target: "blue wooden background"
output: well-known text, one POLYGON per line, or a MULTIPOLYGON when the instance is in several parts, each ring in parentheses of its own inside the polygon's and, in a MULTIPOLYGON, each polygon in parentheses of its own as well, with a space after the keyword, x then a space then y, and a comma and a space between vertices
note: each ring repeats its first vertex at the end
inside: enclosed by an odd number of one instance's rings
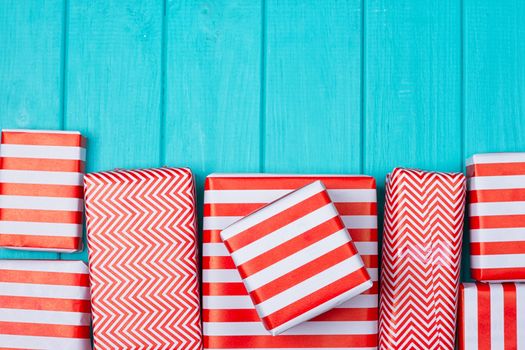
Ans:
MULTIPOLYGON (((209 0, 0 0, 0 128, 74 129, 82 132, 89 138, 88 171, 130 167, 189 166, 195 171, 200 189, 206 174, 213 172, 360 173, 374 175, 383 189, 385 174, 397 165, 449 171, 463 171, 465 158, 476 152, 525 150, 525 2, 518 0, 442 0, 438 1, 414 0, 209 0)), ((86 259, 86 252, 75 254, 35 253, 3 250, 0 257, 86 259)))

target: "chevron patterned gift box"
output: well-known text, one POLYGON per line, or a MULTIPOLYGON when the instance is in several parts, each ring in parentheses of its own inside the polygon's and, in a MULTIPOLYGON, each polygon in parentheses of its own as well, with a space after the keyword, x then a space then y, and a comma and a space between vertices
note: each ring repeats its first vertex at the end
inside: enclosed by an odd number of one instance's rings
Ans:
MULTIPOLYGON (((373 350, 377 347, 378 288, 377 283, 377 213, 375 179, 367 176, 319 176, 244 174, 212 174, 207 178, 204 199, 203 264, 203 293, 204 343, 205 349, 341 349, 373 350), (240 275, 220 237, 220 231, 243 217, 293 191, 320 179, 328 190, 329 195, 351 236, 373 282, 372 288, 327 312, 286 331, 282 335, 273 336, 265 329, 245 288, 240 275)), ((285 247, 280 253, 288 254, 285 247)), ((297 241, 291 240, 289 247, 297 241)))
POLYGON ((24 130, 3 130, 0 151, 0 246, 10 248, 72 252, 81 249, 83 199, 82 180, 84 171, 85 151, 85 139, 77 132, 24 130))
POLYGON ((471 252, 471 271, 473 279, 481 281, 525 281, 525 153, 494 153, 490 154, 478 154, 467 160, 467 175, 469 179, 469 201, 471 252))
POLYGON ((199 292, 197 262, 194 181, 190 169, 178 168, 163 168, 139 170, 92 173, 85 176, 85 196, 91 283, 94 349, 147 349, 170 350, 177 349, 198 350, 202 347, 201 336, 199 292))
POLYGON ((459 309, 459 320, 458 329, 460 350, 497 349, 520 350, 525 349, 525 284, 513 283, 464 283, 460 286, 459 309))
POLYGON ((387 177, 382 259, 379 340, 381 349, 454 349, 456 312, 465 196, 465 178, 463 174, 455 173, 443 173, 397 168, 387 177))
POLYGON ((221 231, 221 237, 233 260, 243 280, 245 286, 265 327, 272 335, 276 335, 305 321, 321 314, 371 288, 372 282, 354 245, 347 230, 321 181, 315 181, 282 197, 234 223, 221 231))
POLYGON ((9 260, 0 260, 0 349, 41 349, 54 350, 58 349, 77 350, 91 350, 90 329, 91 318, 90 311, 90 300, 88 267, 81 261, 10 260, 9 260))

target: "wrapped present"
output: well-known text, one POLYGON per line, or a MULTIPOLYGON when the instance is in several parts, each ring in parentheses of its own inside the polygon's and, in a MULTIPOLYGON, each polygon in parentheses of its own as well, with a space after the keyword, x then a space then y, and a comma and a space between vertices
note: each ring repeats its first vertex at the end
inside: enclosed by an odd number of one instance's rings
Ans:
MULTIPOLYGON (((276 349, 365 349, 377 347, 378 289, 377 280, 377 213, 375 179, 367 176, 317 176, 250 174, 212 174, 207 178, 204 198, 203 257, 203 327, 205 349, 244 349, 253 348, 276 349), (344 224, 348 230, 373 282, 372 288, 327 312, 275 336, 269 334, 260 319, 231 257, 220 237, 221 230, 258 209, 301 187, 317 180, 322 181, 344 224)), ((292 249, 298 240, 292 240, 274 253, 276 258, 292 249)))
POLYGON ((347 230, 321 181, 315 181, 278 199, 229 226, 221 232, 221 237, 235 264, 265 328, 275 335, 327 311, 372 287, 372 282, 354 245, 347 230))
POLYGON ((93 173, 85 175, 85 192, 87 228, 91 281, 94 347, 100 349, 149 349, 170 350, 175 349, 196 350, 202 348, 197 261, 194 182, 190 169, 178 168, 161 168, 140 170, 93 173))
POLYGON ((463 174, 430 172, 397 168, 387 176, 385 212, 382 257, 379 339, 381 349, 454 349, 456 313, 465 197, 465 178, 463 174))
POLYGON ((0 246, 8 248, 65 252, 71 252, 81 249, 83 198, 83 189, 82 185, 85 159, 85 140, 78 132, 23 130, 3 130, 0 148, 0 246))
POLYGON ((525 281, 525 153, 495 153, 475 155, 467 161, 467 175, 469 179, 469 197, 471 268, 472 278, 479 281, 525 281))
POLYGON ((0 260, 0 349, 48 349, 91 350, 90 327, 91 320, 90 307, 89 278, 88 268, 82 261, 10 260, 0 260))
POLYGON ((525 349, 525 284, 513 283, 464 283, 460 286, 458 336, 459 350, 496 349, 521 350, 525 349))

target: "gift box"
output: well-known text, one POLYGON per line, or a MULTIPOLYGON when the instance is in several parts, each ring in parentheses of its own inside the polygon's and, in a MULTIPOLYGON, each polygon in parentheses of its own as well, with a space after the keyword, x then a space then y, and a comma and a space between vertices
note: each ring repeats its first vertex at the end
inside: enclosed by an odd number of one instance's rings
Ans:
POLYGON ((525 153, 495 153, 475 155, 467 161, 467 175, 469 179, 469 209, 471 264, 472 278, 479 281, 525 281, 525 153))
POLYGON ((86 215, 91 281, 94 345, 96 349, 147 349, 170 350, 174 349, 201 350, 201 337, 199 292, 197 262, 194 182, 190 169, 176 168, 129 170, 124 170, 86 174, 85 182, 86 215))
POLYGON ((85 140, 78 132, 23 130, 3 130, 0 147, 0 247, 31 250, 43 250, 63 252, 72 252, 82 248, 83 175, 85 158, 85 140))
POLYGON ((90 329, 91 318, 90 311, 89 276, 87 266, 81 261, 10 260, 9 260, 0 260, 0 349, 48 349, 91 350, 90 329))
POLYGON ((462 283, 460 287, 459 318, 458 328, 459 350, 490 349, 498 349, 521 350, 525 349, 525 284, 513 283, 462 283))
POLYGON ((465 197, 465 178, 463 174, 431 172, 397 168, 387 176, 385 212, 382 257, 379 339, 380 349, 454 349, 456 313, 465 197))
MULTIPOLYGON (((247 349, 251 348, 272 349, 360 349, 377 347, 378 290, 377 279, 377 213, 375 180, 368 176, 317 176, 250 174, 212 174, 206 180, 204 200, 203 256, 203 326, 205 349, 247 349), (348 230, 373 282, 372 288, 327 312, 275 336, 269 334, 260 319, 231 257, 220 237, 220 231, 242 218, 289 193, 318 180, 322 181, 344 224, 348 230)), ((287 247, 279 253, 287 255, 287 247)))
POLYGON ((372 287, 372 282, 354 245, 347 230, 321 181, 316 181, 288 194, 234 223, 221 232, 221 237, 233 260, 256 309, 266 329, 274 336, 286 330, 327 311, 372 287))

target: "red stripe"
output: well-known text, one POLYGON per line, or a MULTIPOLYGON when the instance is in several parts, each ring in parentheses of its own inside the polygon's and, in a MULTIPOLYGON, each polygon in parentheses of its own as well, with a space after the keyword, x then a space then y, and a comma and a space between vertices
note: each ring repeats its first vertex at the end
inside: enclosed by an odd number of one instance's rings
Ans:
POLYGON ((521 162, 515 162, 511 163, 491 163, 475 164, 467 166, 467 177, 480 176, 497 176, 520 175, 525 175, 525 163, 521 162))
POLYGON ((80 134, 72 133, 57 133, 35 132, 11 131, 2 131, 2 144, 34 145, 61 146, 70 146, 85 147, 83 138, 80 134))
POLYGON ((74 273, 52 272, 28 271, 10 270, 0 269, 0 281, 3 282, 37 284, 61 285, 68 286, 72 286, 89 287, 89 274, 83 274, 74 273))
POLYGON ((53 298, 31 297, 9 296, 0 296, 0 304, 2 308, 13 309, 38 310, 55 311, 73 312, 90 313, 91 311, 90 300, 58 299, 53 298))
POLYGON ((4 183, 0 183, 0 193, 3 195, 40 196, 53 197, 76 198, 83 198, 83 186, 55 185, 24 184, 4 183))
POLYGON ((488 268, 480 269, 472 268, 471 271, 472 278, 475 280, 488 280, 486 281, 495 280, 499 281, 502 280, 510 280, 508 281, 517 280, 525 280, 525 267, 513 267, 511 268, 488 268))
POLYGON ((525 227, 525 215, 501 215, 497 216, 470 216, 470 229, 480 229, 484 228, 488 229, 493 228, 506 228, 525 227))
POLYGON ((0 322, 1 334, 15 335, 36 336, 40 336, 64 338, 73 338, 90 339, 90 326, 84 326, 57 325, 49 324, 27 323, 7 322, 0 322))
POLYGON ((47 210, 16 209, 10 209, 2 208, 0 211, 0 221, 7 221, 30 222, 68 223, 77 224, 82 224, 82 212, 76 211, 47 210))
POLYGON ((204 348, 212 349, 259 348, 295 348, 299 347, 306 348, 348 348, 371 347, 377 347, 378 343, 376 334, 370 335, 306 335, 256 336, 204 336, 204 348))
POLYGON ((477 319, 478 323, 478 349, 483 350, 491 350, 491 333, 490 310, 490 287, 488 284, 484 284, 480 283, 482 284, 477 284, 478 302, 478 315, 477 319))
POLYGON ((291 176, 260 177, 260 176, 233 177, 222 176, 220 177, 206 177, 205 190, 294 190, 305 186, 315 181, 321 180, 327 189, 375 189, 376 186, 374 177, 364 176, 307 176, 303 177, 291 176))
POLYGON ((517 336, 518 332, 517 327, 517 311, 516 288, 515 284, 511 283, 502 284, 504 292, 504 349, 517 349, 517 336))
POLYGON ((498 202, 521 201, 525 201, 525 189, 496 189, 492 190, 481 190, 469 191, 469 199, 470 203, 489 202, 498 202))
POLYGON ((510 254, 525 254, 525 241, 511 241, 509 242, 482 242, 484 243, 476 242, 471 242, 470 246, 472 255, 487 255, 510 254))
POLYGON ((70 172, 84 172, 85 168, 85 163, 80 160, 50 159, 28 158, 0 157, 0 168, 4 170, 20 170, 43 171, 70 172))
POLYGON ((47 248, 52 249, 76 250, 80 248, 81 237, 70 237, 48 236, 19 235, 5 234, 0 233, 0 246, 9 247, 39 248, 43 249, 47 248))
MULTIPOLYGON (((459 289, 459 299, 458 306, 459 304, 458 317, 458 345, 460 350, 465 349, 465 330, 466 332, 465 323, 465 303, 467 302, 464 295, 464 286, 460 282, 459 289)), ((470 315, 470 317, 475 317, 475 315, 470 315)))

